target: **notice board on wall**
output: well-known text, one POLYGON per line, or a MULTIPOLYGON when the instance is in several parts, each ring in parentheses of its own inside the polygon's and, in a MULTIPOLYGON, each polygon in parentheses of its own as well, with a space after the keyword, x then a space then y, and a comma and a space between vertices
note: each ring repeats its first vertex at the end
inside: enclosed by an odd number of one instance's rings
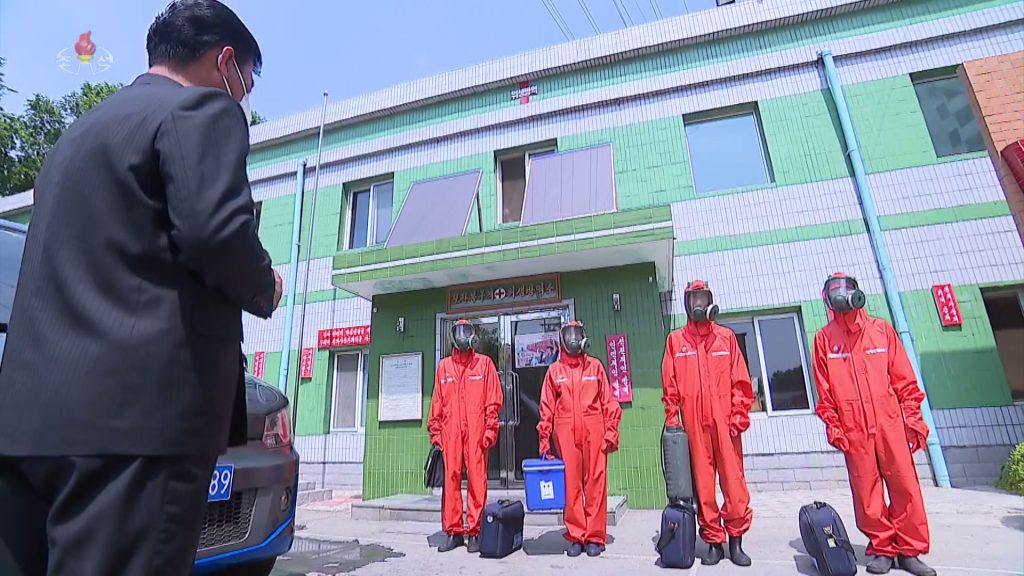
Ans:
POLYGON ((380 389, 378 407, 378 420, 382 422, 389 421, 421 420, 422 416, 422 352, 408 353, 381 356, 380 389))

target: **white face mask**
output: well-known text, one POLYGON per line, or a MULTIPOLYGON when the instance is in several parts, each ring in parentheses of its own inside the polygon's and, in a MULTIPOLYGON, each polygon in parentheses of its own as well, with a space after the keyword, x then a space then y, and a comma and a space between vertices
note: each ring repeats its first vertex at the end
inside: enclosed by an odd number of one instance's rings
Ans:
MULTIPOLYGON (((248 92, 246 92, 238 103, 246 117, 247 122, 251 122, 252 115, 248 92)), ((246 85, 243 77, 237 65, 237 61, 234 61, 233 63, 241 85, 244 91, 246 85)), ((226 78, 224 78, 225 85, 229 95, 233 96, 230 86, 226 78)))

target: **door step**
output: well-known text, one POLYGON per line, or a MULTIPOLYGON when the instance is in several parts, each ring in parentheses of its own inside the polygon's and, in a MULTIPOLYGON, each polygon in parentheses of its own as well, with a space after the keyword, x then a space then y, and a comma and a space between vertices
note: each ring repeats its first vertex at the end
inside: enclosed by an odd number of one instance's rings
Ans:
MULTIPOLYGON (((355 520, 426 522, 441 523, 441 498, 437 495, 409 495, 403 494, 367 501, 352 503, 351 518, 355 520)), ((524 524, 532 526, 560 526, 564 523, 562 511, 544 512, 527 512, 524 524)), ((624 496, 608 496, 608 526, 616 526, 628 511, 628 499, 624 496)), ((522 492, 503 492, 491 490, 488 494, 488 503, 500 500, 517 500, 526 502, 522 492)))

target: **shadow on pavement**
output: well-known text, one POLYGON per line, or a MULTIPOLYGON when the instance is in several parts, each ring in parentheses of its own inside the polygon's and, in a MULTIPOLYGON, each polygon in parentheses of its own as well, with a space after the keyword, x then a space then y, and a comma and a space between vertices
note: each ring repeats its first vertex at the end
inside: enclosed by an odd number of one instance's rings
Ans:
POLYGON ((1005 527, 1024 532, 1024 515, 1016 514, 1014 515, 1008 515, 1001 518, 1001 522, 1005 527))
POLYGON ((389 559, 405 557, 405 555, 375 544, 361 544, 357 541, 341 542, 332 542, 303 539, 296 539, 290 552, 278 558, 272 573, 273 576, 301 576, 311 573, 330 575, 349 573, 373 563, 383 562, 389 559))
POLYGON ((429 547, 434 548, 439 548, 443 544, 444 544, 447 538, 447 534, 443 531, 439 531, 427 537, 427 542, 429 547))
MULTIPOLYGON (((566 529, 556 529, 545 533, 533 539, 524 540, 523 545, 523 551, 527 556, 564 555, 569 546, 569 542, 565 538, 566 529)), ((615 543, 615 537, 609 534, 607 537, 607 545, 610 546, 615 543)))
MULTIPOLYGON (((797 566, 799 571, 804 561, 799 559, 802 557, 808 562, 812 571, 810 574, 814 575, 818 574, 814 560, 808 555, 801 539, 795 539, 790 542, 790 547, 801 554, 793 557, 797 560, 797 566)), ((858 544, 853 544, 853 546, 858 565, 863 566, 867 565, 866 547, 858 544)), ((801 573, 806 573, 801 570, 801 573)))

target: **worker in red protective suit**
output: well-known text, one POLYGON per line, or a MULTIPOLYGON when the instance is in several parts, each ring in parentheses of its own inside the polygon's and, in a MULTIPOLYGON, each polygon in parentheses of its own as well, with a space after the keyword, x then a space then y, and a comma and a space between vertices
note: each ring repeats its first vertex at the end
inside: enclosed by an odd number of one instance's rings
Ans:
POLYGON ((925 397, 899 336, 888 322, 868 316, 863 308, 867 299, 854 278, 836 272, 825 282, 823 296, 834 317, 814 338, 813 369, 819 398, 816 413, 825 423, 828 442, 845 455, 851 486, 857 526, 871 540, 866 553, 874 557, 866 567, 870 574, 887 574, 897 561, 901 568, 917 576, 933 576, 937 573, 921 561, 918 556, 929 553, 930 540, 925 507, 912 453, 925 448, 929 430, 922 418, 921 405, 925 397), (885 491, 889 493, 890 505, 885 502, 885 491))
POLYGON ((693 280, 683 293, 688 324, 669 335, 662 365, 663 395, 667 427, 680 427, 680 413, 688 437, 698 505, 698 516, 701 538, 710 545, 708 555, 701 560, 704 565, 717 565, 725 556, 723 545, 728 534, 730 561, 739 566, 751 566, 751 560, 742 548, 742 537, 750 528, 753 514, 744 472, 741 436, 750 426, 749 414, 754 397, 747 365, 734 333, 714 322, 718 312, 712 293, 703 280, 693 280), (724 496, 724 504, 720 510, 717 502, 715 480, 717 471, 724 496))
POLYGON ((452 328, 453 353, 441 361, 437 369, 428 424, 431 443, 441 449, 445 467, 445 479, 442 497, 442 525, 447 537, 446 542, 439 547, 439 552, 448 552, 466 544, 470 553, 478 553, 482 511, 487 499, 487 452, 497 441, 500 409, 503 401, 503 394, 494 363, 489 357, 477 353, 473 348, 477 341, 475 327, 467 321, 461 319, 452 328), (462 478, 464 467, 468 481, 468 528, 463 526, 462 478))
POLYGON ((550 439, 554 428, 558 452, 565 464, 566 501, 564 519, 567 532, 565 536, 571 543, 567 554, 572 557, 580 556, 585 548, 588 556, 595 557, 601 555, 607 541, 607 455, 618 450, 621 407, 613 397, 604 366, 596 359, 586 354, 588 340, 582 323, 571 321, 560 329, 561 355, 549 368, 542 387, 538 433, 540 454, 550 458, 550 439))

